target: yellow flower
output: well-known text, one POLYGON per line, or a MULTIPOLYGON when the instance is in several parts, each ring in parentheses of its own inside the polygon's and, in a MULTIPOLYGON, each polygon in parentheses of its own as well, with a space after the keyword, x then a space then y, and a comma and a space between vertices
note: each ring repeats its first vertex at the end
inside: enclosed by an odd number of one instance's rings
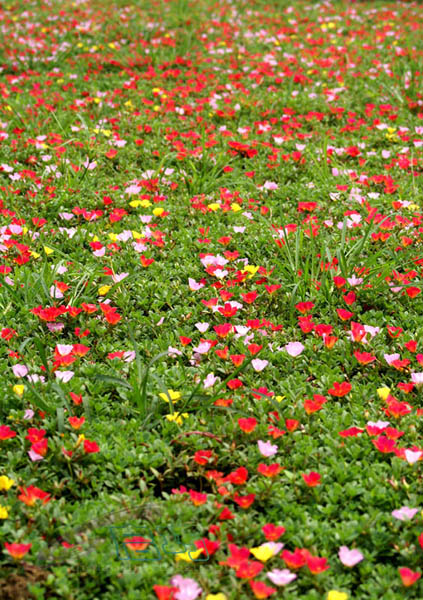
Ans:
POLYGON ((227 600, 227 599, 226 595, 222 593, 217 593, 219 594, 209 594, 206 596, 206 600, 227 600))
POLYGON ((390 388, 386 387, 378 388, 377 390, 378 397, 385 401, 388 397, 391 391, 390 388))
POLYGON ((76 443, 75 448, 78 448, 80 445, 85 439, 85 438, 84 434, 80 434, 78 437, 78 439, 76 443))
POLYGON ((8 476, 2 475, 4 476, 0 476, 0 490, 8 490, 13 486, 15 482, 14 480, 7 477, 8 476))
POLYGON ((25 388, 25 386, 20 384, 16 384, 18 385, 14 385, 12 389, 13 389, 13 392, 20 396, 22 396, 24 392, 25 388))
POLYGON ((219 210, 220 206, 220 204, 216 203, 212 203, 208 205, 208 208, 213 211, 215 211, 219 210))
POLYGON ((238 212, 243 209, 242 208, 238 203, 232 203, 231 206, 232 211, 234 212, 238 212))
POLYGON ((275 397, 275 400, 280 403, 281 402, 285 399, 285 396, 281 396, 279 395, 275 397))
POLYGON ((257 559, 262 562, 266 562, 268 560, 274 555, 274 551, 273 550, 268 544, 265 543, 258 547, 252 548, 251 547, 250 551, 253 555, 257 559))
POLYGON ((166 419, 171 422, 175 422, 179 425, 182 425, 183 421, 182 417, 187 418, 189 417, 188 413, 182 413, 182 415, 181 416, 178 412, 174 412, 176 413, 166 415, 166 419))
POLYGON ((141 199, 141 204, 140 204, 143 208, 147 208, 151 206, 153 204, 147 199, 143 199, 142 201, 141 199))
POLYGON ((140 200, 132 200, 129 204, 131 207, 136 208, 142 205, 142 201, 140 200))
POLYGON ((348 600, 348 594, 334 590, 328 592, 327 600, 348 600))
POLYGON ((112 287, 108 285, 104 285, 99 288, 99 294, 102 296, 106 295, 111 288, 112 287))
POLYGON ((170 399, 174 403, 179 399, 181 398, 181 393, 173 390, 168 388, 167 393, 160 393, 159 396, 161 398, 165 401, 167 401, 170 399))
POLYGON ((156 215, 157 217, 161 216, 164 211, 164 209, 160 207, 157 207, 152 211, 155 217, 156 215))
POLYGON ((249 265, 248 265, 241 271, 244 273, 250 273, 249 277, 248 278, 250 279, 256 274, 259 269, 259 266, 249 265))
POLYGON ((47 255, 53 254, 54 250, 47 246, 44 246, 44 250, 47 255))
POLYGON ((34 251, 30 251, 30 255, 34 258, 39 258, 40 256, 40 254, 39 254, 34 251))
POLYGON ((203 549, 199 549, 199 550, 192 551, 179 554, 178 552, 175 557, 176 561, 181 561, 191 562, 197 558, 203 551, 203 549))
MULTIPOLYGON (((112 242, 116 242, 118 238, 117 234, 112 232, 110 234, 109 232, 109 237, 112 242)), ((96 241, 98 240, 93 240, 96 241)))
POLYGON ((9 515, 8 514, 7 508, 0 505, 0 519, 7 519, 9 515))

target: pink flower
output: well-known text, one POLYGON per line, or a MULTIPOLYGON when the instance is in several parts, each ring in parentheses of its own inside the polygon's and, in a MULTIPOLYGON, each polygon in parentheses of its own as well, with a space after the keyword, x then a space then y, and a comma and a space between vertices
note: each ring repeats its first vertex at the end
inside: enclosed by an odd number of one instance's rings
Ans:
POLYGON ((267 577, 271 580, 274 585, 280 586, 284 586, 290 583, 296 579, 297 575, 291 572, 287 569, 280 570, 275 568, 273 571, 267 573, 267 577))
POLYGON ((406 449, 404 454, 406 459, 409 464, 413 464, 419 460, 423 454, 423 452, 421 451, 417 451, 415 452, 411 450, 407 449, 406 449))
POLYGON ((355 549, 350 549, 346 546, 341 546, 338 555, 340 560, 345 566, 352 567, 358 563, 363 560, 364 556, 359 550, 355 549))
POLYGON ((36 461, 43 460, 44 456, 40 455, 33 450, 32 449, 28 451, 28 454, 31 460, 31 461, 35 462, 36 461))
POLYGON ((74 376, 74 372, 70 371, 56 371, 55 374, 56 378, 63 382, 64 383, 66 383, 74 376))
POLYGON ((218 379, 213 373, 209 373, 211 374, 208 374, 203 382, 204 384, 204 389, 207 389, 211 387, 215 384, 218 379))
POLYGON ((188 281, 191 291, 196 291, 202 288, 205 284, 200 283, 195 280, 191 278, 189 278, 188 281))
POLYGON ((395 510, 391 513, 394 517, 402 521, 411 520, 419 510, 418 508, 410 508, 406 506, 404 506, 399 509, 395 510))
POLYGON ((72 343, 71 345, 58 344, 56 347, 57 351, 61 356, 65 356, 69 354, 73 351, 73 347, 72 343))
POLYGON ((285 347, 286 352, 290 355, 290 356, 295 357, 299 355, 303 352, 304 348, 303 344, 300 342, 289 342, 285 347))
POLYGON ((198 596, 202 594, 202 589, 195 580, 189 578, 185 578, 180 575, 176 575, 171 578, 170 582, 173 587, 177 587, 178 589, 174 596, 175 600, 195 600, 198 596))
POLYGON ((390 355, 388 354, 384 354, 384 357, 386 361, 389 365, 396 360, 400 359, 400 354, 396 353, 390 355))
POLYGON ((257 444, 260 452, 263 456, 268 457, 272 456, 276 454, 278 450, 278 446, 276 445, 272 445, 270 441, 266 442, 261 441, 263 440, 258 440, 257 444))
POLYGON ((411 376, 411 381, 417 385, 419 385, 423 383, 423 373, 421 372, 419 373, 412 373, 411 376))
POLYGON ((17 364, 12 367, 13 372, 16 377, 23 377, 28 374, 28 370, 26 366, 21 364, 17 364))
POLYGON ((116 274, 112 275, 112 279, 114 283, 119 283, 129 275, 129 273, 123 273, 119 274, 116 274))
POLYGON ((258 372, 262 371, 269 363, 269 361, 265 360, 258 359, 254 359, 251 363, 255 371, 258 372))
POLYGON ((205 322, 198 322, 200 323, 196 323, 195 326, 200 332, 201 333, 205 333, 209 327, 209 323, 205 322))

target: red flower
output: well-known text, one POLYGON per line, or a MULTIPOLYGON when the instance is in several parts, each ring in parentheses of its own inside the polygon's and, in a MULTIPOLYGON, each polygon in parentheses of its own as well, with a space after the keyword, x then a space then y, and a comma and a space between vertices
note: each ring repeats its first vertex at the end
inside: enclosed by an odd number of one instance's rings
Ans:
POLYGON ((248 470, 244 467, 239 467, 238 469, 228 475, 225 479, 225 481, 229 482, 236 485, 241 485, 245 483, 247 481, 248 477, 248 470))
POLYGON ((79 418, 75 416, 67 417, 70 424, 74 429, 78 429, 83 425, 85 421, 85 417, 81 417, 79 418))
POLYGON ((69 392, 70 396, 74 403, 74 404, 78 405, 82 404, 83 398, 82 400, 82 395, 78 395, 72 392, 69 392))
POLYGON ((352 427, 350 428, 339 432, 339 434, 343 437, 355 437, 359 434, 363 433, 365 429, 361 429, 356 427, 352 427))
POLYGON ((275 593, 277 589, 266 585, 266 584, 260 581, 249 581, 249 584, 254 594, 257 599, 264 599, 275 593))
POLYGON ((249 418, 239 418, 238 420, 238 424, 242 431, 246 433, 251 433, 255 429, 257 425, 257 421, 255 418, 251 417, 249 418))
POLYGON ((178 591, 178 588, 176 587, 157 585, 153 585, 153 589, 158 599, 159 600, 174 600, 174 593, 178 591))
POLYGON ((232 390, 235 390, 240 388, 244 386, 243 382, 239 379, 235 378, 236 379, 232 379, 227 382, 227 387, 232 390))
POLYGON ((255 494, 249 494, 246 496, 240 496, 236 493, 233 498, 234 502, 240 506, 240 507, 245 509, 250 507, 253 503, 255 499, 255 494))
POLYGON ((390 337, 393 338, 398 338, 404 330, 401 327, 387 326, 387 330, 390 337))
POLYGON ((316 472, 313 472, 313 471, 308 474, 302 474, 303 479, 307 486, 310 487, 315 487, 321 484, 321 475, 316 472))
POLYGON ((258 472, 266 477, 276 477, 283 469, 283 467, 277 463, 273 463, 268 465, 261 462, 258 466, 257 470, 258 472))
POLYGON ((241 562, 236 572, 236 576, 242 579, 251 579, 257 576, 261 572, 264 567, 261 563, 257 561, 252 561, 246 560, 241 562))
POLYGON ((152 258, 146 258, 144 254, 140 256, 140 261, 143 267, 147 267, 156 261, 152 258))
POLYGON ((27 544, 11 543, 13 544, 5 543, 5 548, 9 555, 18 560, 22 558, 28 553, 32 545, 31 543, 27 544))
POLYGON ((307 566, 313 575, 319 574, 329 569, 331 567, 327 563, 327 559, 313 556, 309 556, 307 559, 307 566))
POLYGON ((298 427, 300 423, 298 420, 292 419, 286 419, 285 421, 285 425, 288 431, 291 432, 295 431, 298 427))
POLYGON ((42 440, 46 433, 46 430, 42 429, 39 430, 35 428, 29 428, 26 437, 25 435, 25 439, 28 439, 32 444, 38 441, 42 440))
POLYGON ((220 546, 220 542, 218 541, 209 540, 208 538, 204 537, 199 540, 195 541, 194 544, 198 549, 206 550, 209 556, 213 555, 219 548, 220 546))
POLYGON ((95 441, 91 441, 87 439, 85 439, 83 445, 85 454, 86 453, 96 453, 100 451, 100 449, 98 445, 95 441))
POLYGON ((283 550, 281 556, 284 561, 288 567, 292 569, 296 569, 300 568, 305 565, 310 554, 308 550, 296 548, 294 552, 292 553, 286 550, 283 550))
POLYGON ((235 518, 235 516, 226 506, 219 515, 219 520, 230 520, 235 518))
POLYGON ((18 497, 18 499, 25 503, 28 506, 34 506, 37 500, 41 500, 42 504, 47 504, 51 499, 51 495, 38 488, 31 485, 26 488, 20 487, 21 494, 18 497))
POLYGON ((263 525, 262 530, 265 536, 268 541, 276 541, 284 534, 286 530, 284 527, 280 526, 275 526, 275 525, 270 523, 270 524, 263 525))
POLYGON ((333 386, 333 387, 328 390, 328 393, 336 397, 342 397, 346 395, 350 392, 352 388, 351 384, 347 382, 343 382, 341 383, 335 382, 333 386))
POLYGON ((375 361, 376 357, 371 354, 372 353, 355 351, 354 355, 360 364, 365 364, 363 365, 369 364, 375 361))
POLYGON ((389 439, 384 436, 380 436, 376 439, 372 440, 372 442, 374 445, 380 452, 385 453, 389 453, 394 452, 395 445, 395 441, 389 439))
POLYGON ((313 399, 313 400, 309 399, 305 399, 304 402, 304 408, 307 414, 310 414, 320 410, 327 401, 327 399, 323 396, 318 394, 314 394, 313 399))
POLYGON ((31 445, 31 450, 37 454, 41 456, 45 456, 47 452, 48 448, 48 440, 44 438, 36 442, 31 445))
POLYGON ((313 302, 307 301, 309 302, 305 302, 297 303, 295 307, 301 314, 305 314, 311 311, 315 305, 313 302))
POLYGON ((225 323, 225 324, 214 326, 214 329, 216 333, 219 337, 225 338, 233 329, 233 325, 229 323, 225 323))
POLYGON ((417 572, 413 572, 413 571, 405 567, 403 567, 398 569, 400 575, 404 586, 408 587, 412 585, 421 577, 421 573, 417 572))
POLYGON ((17 435, 15 431, 11 430, 9 426, 3 425, 1 426, 0 427, 0 440, 5 440, 13 438, 17 435))
POLYGON ((355 314, 345 309, 337 309, 337 313, 340 318, 344 321, 346 321, 350 319, 350 318, 355 314))
POLYGON ((189 490, 190 499, 194 505, 195 506, 199 506, 205 504, 207 501, 207 494, 194 491, 195 490, 189 490))
POLYGON ((262 345, 254 344, 256 343, 252 343, 248 345, 248 349, 249 351, 252 355, 256 355, 263 347, 262 345))
POLYGON ((208 464, 209 460, 209 459, 213 457, 213 452, 210 450, 200 450, 195 452, 193 459, 196 463, 200 465, 204 465, 208 464))

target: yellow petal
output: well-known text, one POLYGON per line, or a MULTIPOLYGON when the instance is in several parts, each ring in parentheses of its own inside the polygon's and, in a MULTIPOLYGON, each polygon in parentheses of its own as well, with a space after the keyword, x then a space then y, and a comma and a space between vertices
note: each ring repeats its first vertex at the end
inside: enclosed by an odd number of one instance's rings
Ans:
POLYGON ((109 233, 109 238, 110 238, 112 242, 116 242, 118 238, 117 234, 112 232, 113 233, 109 233))
POLYGON ((334 590, 333 590, 328 593, 327 600, 348 600, 348 594, 334 590))
POLYGON ((141 205, 143 208, 147 208, 151 206, 152 203, 147 199, 143 199, 142 201, 141 199, 141 205))
POLYGON ((49 248, 48 246, 44 246, 44 250, 47 255, 49 255, 53 253, 54 252, 53 249, 49 248))
POLYGON ((262 562, 266 562, 268 560, 274 555, 274 551, 266 544, 264 544, 260 546, 255 548, 251 548, 250 551, 254 556, 256 558, 260 561, 262 562))
POLYGON ((216 203, 212 203, 208 205, 208 208, 213 211, 215 211, 219 209, 220 208, 220 204, 216 203))
POLYGON ((106 295, 111 288, 112 287, 108 285, 104 285, 99 288, 99 295, 103 296, 106 295))
POLYGON ((237 203, 232 203, 231 206, 232 211, 234 212, 238 212, 242 210, 242 207, 237 203))
POLYGON ((2 506, 0 506, 0 519, 7 519, 8 517, 8 512, 6 508, 2 506))
POLYGON ((379 388, 377 389, 377 393, 380 398, 385 401, 388 397, 391 391, 390 388, 386 387, 379 388))
POLYGON ((161 216, 163 214, 164 210, 164 209, 160 207, 156 207, 152 212, 153 212, 154 216, 161 216))
POLYGON ((34 251, 30 251, 30 255, 34 258, 39 258, 40 256, 40 254, 39 254, 34 251))
POLYGON ((280 403, 281 402, 285 399, 285 396, 281 396, 279 395, 275 397, 275 400, 280 403))
POLYGON ((197 550, 184 552, 186 553, 176 554, 175 557, 176 561, 181 561, 191 562, 197 558, 203 551, 203 549, 199 549, 197 550))
POLYGON ((129 204, 130 206, 136 208, 142 205, 142 201, 140 200, 132 200, 129 204))
POLYGON ((13 392, 20 396, 22 396, 24 392, 25 388, 25 386, 20 384, 16 384, 18 385, 14 385, 12 389, 13 389, 13 392))
POLYGON ((227 599, 226 595, 222 593, 217 593, 219 594, 209 594, 206 596, 206 600, 227 600, 227 599))
POLYGON ((14 480, 9 478, 8 477, 3 475, 4 476, 0 476, 0 490, 7 490, 15 484, 14 480))

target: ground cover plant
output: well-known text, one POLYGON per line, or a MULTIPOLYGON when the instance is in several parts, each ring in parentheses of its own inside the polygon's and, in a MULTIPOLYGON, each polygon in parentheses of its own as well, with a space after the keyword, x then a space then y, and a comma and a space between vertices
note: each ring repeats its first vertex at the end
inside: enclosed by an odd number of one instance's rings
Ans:
POLYGON ((0 599, 14 598, 226 600, 264 598, 323 600, 423 598, 423 497, 421 491, 423 444, 422 174, 423 170, 423 6, 408 2, 163 1, 31 0, 1 4, 0 122, 0 599))

